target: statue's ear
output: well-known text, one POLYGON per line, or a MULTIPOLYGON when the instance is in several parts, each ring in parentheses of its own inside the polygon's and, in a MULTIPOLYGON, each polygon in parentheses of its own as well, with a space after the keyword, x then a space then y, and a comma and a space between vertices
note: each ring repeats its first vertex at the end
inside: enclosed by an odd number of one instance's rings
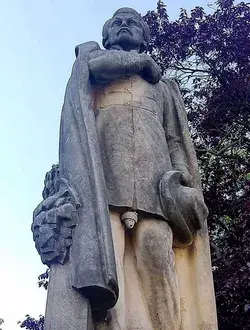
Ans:
POLYGON ((104 40, 103 41, 103 47, 106 49, 110 49, 111 47, 111 46, 108 39, 104 40))
POLYGON ((145 41, 141 43, 139 50, 140 53, 142 53, 147 50, 148 46, 149 45, 145 42, 147 41, 145 41))
POLYGON ((106 49, 110 49, 111 46, 109 42, 109 32, 110 24, 112 19, 109 19, 104 25, 103 27, 102 34, 103 39, 102 40, 103 47, 106 49))
POLYGON ((81 45, 77 45, 75 48, 75 56, 78 57, 79 51, 79 46, 81 45))

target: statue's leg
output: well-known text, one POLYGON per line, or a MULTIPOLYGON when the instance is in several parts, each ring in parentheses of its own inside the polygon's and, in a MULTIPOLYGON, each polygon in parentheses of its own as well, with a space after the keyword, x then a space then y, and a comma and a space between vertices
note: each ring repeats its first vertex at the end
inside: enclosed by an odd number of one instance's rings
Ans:
POLYGON ((125 286, 124 277, 124 267, 123 263, 124 259, 125 243, 125 233, 124 228, 120 220, 120 215, 115 212, 110 212, 110 216, 113 240, 115 253, 116 267, 118 280, 119 292, 119 297, 115 307, 110 310, 111 316, 111 329, 120 330, 126 329, 126 316, 125 297, 125 293, 124 284, 125 286))
POLYGON ((155 330, 179 330, 181 321, 180 318, 180 299, 178 281, 177 275, 174 266, 174 253, 172 248, 173 238, 173 234, 171 229, 167 222, 162 220, 150 218, 140 219, 133 231, 132 243, 133 245, 137 262, 137 268, 142 285, 143 292, 145 297, 151 319, 155 330))
POLYGON ((153 330, 152 324, 145 299, 143 294, 141 282, 136 268, 136 262, 133 248, 131 242, 130 235, 132 231, 129 230, 126 234, 125 252, 124 261, 125 287, 126 316, 127 322, 127 330, 153 330))
POLYGON ((116 305, 110 310, 106 321, 94 325, 96 330, 153 330, 144 297, 142 292, 141 285, 136 268, 134 253, 129 235, 129 232, 125 232, 124 226, 120 219, 120 214, 115 212, 110 212, 111 226, 115 253, 119 290, 119 298, 116 305))

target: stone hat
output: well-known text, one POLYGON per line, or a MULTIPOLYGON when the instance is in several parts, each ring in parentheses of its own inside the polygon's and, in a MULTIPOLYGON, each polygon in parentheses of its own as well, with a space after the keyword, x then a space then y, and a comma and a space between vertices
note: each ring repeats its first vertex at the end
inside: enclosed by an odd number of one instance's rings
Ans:
POLYGON ((188 187, 181 184, 181 172, 177 171, 170 171, 165 173, 160 182, 159 188, 160 192, 160 198, 164 215, 172 228, 174 237, 174 247, 185 247, 191 245, 193 241, 193 234, 204 226, 204 222, 208 215, 208 210, 204 202, 202 194, 197 189, 188 187))

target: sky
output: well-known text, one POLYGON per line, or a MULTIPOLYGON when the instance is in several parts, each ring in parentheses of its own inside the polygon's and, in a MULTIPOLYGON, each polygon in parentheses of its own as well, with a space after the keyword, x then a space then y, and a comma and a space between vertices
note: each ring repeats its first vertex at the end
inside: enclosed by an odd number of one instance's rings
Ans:
MULTIPOLYGON (((156 8, 156 0, 39 0, 2 0, 1 4, 0 17, 0 40, 1 44, 0 59, 0 132, 1 150, 0 175, 0 217, 1 221, 0 258, 0 318, 4 319, 3 330, 11 330, 20 329, 17 325, 17 320, 24 320, 26 313, 36 317, 40 314, 44 314, 46 299, 46 293, 44 289, 39 289, 37 285, 37 277, 47 269, 41 262, 34 245, 30 228, 32 220, 32 212, 42 199, 41 195, 45 173, 58 161, 58 139, 60 115, 66 83, 69 77, 74 59, 74 49, 75 45, 91 40, 101 42, 101 31, 104 22, 111 17, 113 12, 121 7, 132 7, 143 14, 156 8)), ((171 20, 177 18, 180 6, 190 10, 197 5, 206 6, 208 1, 198 0, 166 1, 171 20)))

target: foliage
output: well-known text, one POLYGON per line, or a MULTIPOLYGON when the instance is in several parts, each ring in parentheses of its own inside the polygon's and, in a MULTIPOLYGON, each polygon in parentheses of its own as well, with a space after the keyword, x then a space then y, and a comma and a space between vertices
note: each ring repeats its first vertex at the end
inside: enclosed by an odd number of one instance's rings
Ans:
POLYGON ((148 12, 145 18, 151 28, 152 41, 148 50, 160 66, 164 74, 174 77, 179 83, 188 113, 190 127, 200 166, 205 199, 210 210, 209 227, 211 239, 212 255, 219 324, 219 329, 248 329, 247 320, 249 316, 249 273, 250 267, 249 258, 250 250, 248 241, 249 233, 250 204, 249 200, 250 144, 250 41, 250 6, 243 2, 236 4, 231 0, 220 0, 215 3, 213 7, 208 8, 208 13, 201 7, 195 7, 189 14, 185 9, 181 9, 179 18, 173 22, 169 20, 167 8, 162 1, 158 1, 157 10, 148 12))
MULTIPOLYGON (((1 317, 0 319, 0 324, 1 326, 4 322, 4 321, 1 317)), ((2 330, 2 328, 0 328, 0 330, 2 330)))
POLYGON ((30 330, 44 330, 44 316, 40 315, 38 320, 37 320, 33 318, 28 315, 26 315, 26 319, 22 322, 18 322, 19 325, 20 323, 20 327, 23 328, 30 330))
MULTIPOLYGON (((33 318, 29 315, 26 315, 26 317, 24 321, 19 321, 18 324, 20 324, 20 327, 23 328, 30 330, 44 330, 44 316, 40 315, 38 319, 33 318)), ((49 267, 44 273, 38 276, 38 285, 39 287, 43 287, 46 291, 48 289, 49 277, 50 269, 49 271, 49 267)))
POLYGON ((44 271, 46 272, 38 276, 38 284, 39 288, 42 287, 46 290, 48 289, 49 278, 50 270, 48 267, 46 271, 44 271))

